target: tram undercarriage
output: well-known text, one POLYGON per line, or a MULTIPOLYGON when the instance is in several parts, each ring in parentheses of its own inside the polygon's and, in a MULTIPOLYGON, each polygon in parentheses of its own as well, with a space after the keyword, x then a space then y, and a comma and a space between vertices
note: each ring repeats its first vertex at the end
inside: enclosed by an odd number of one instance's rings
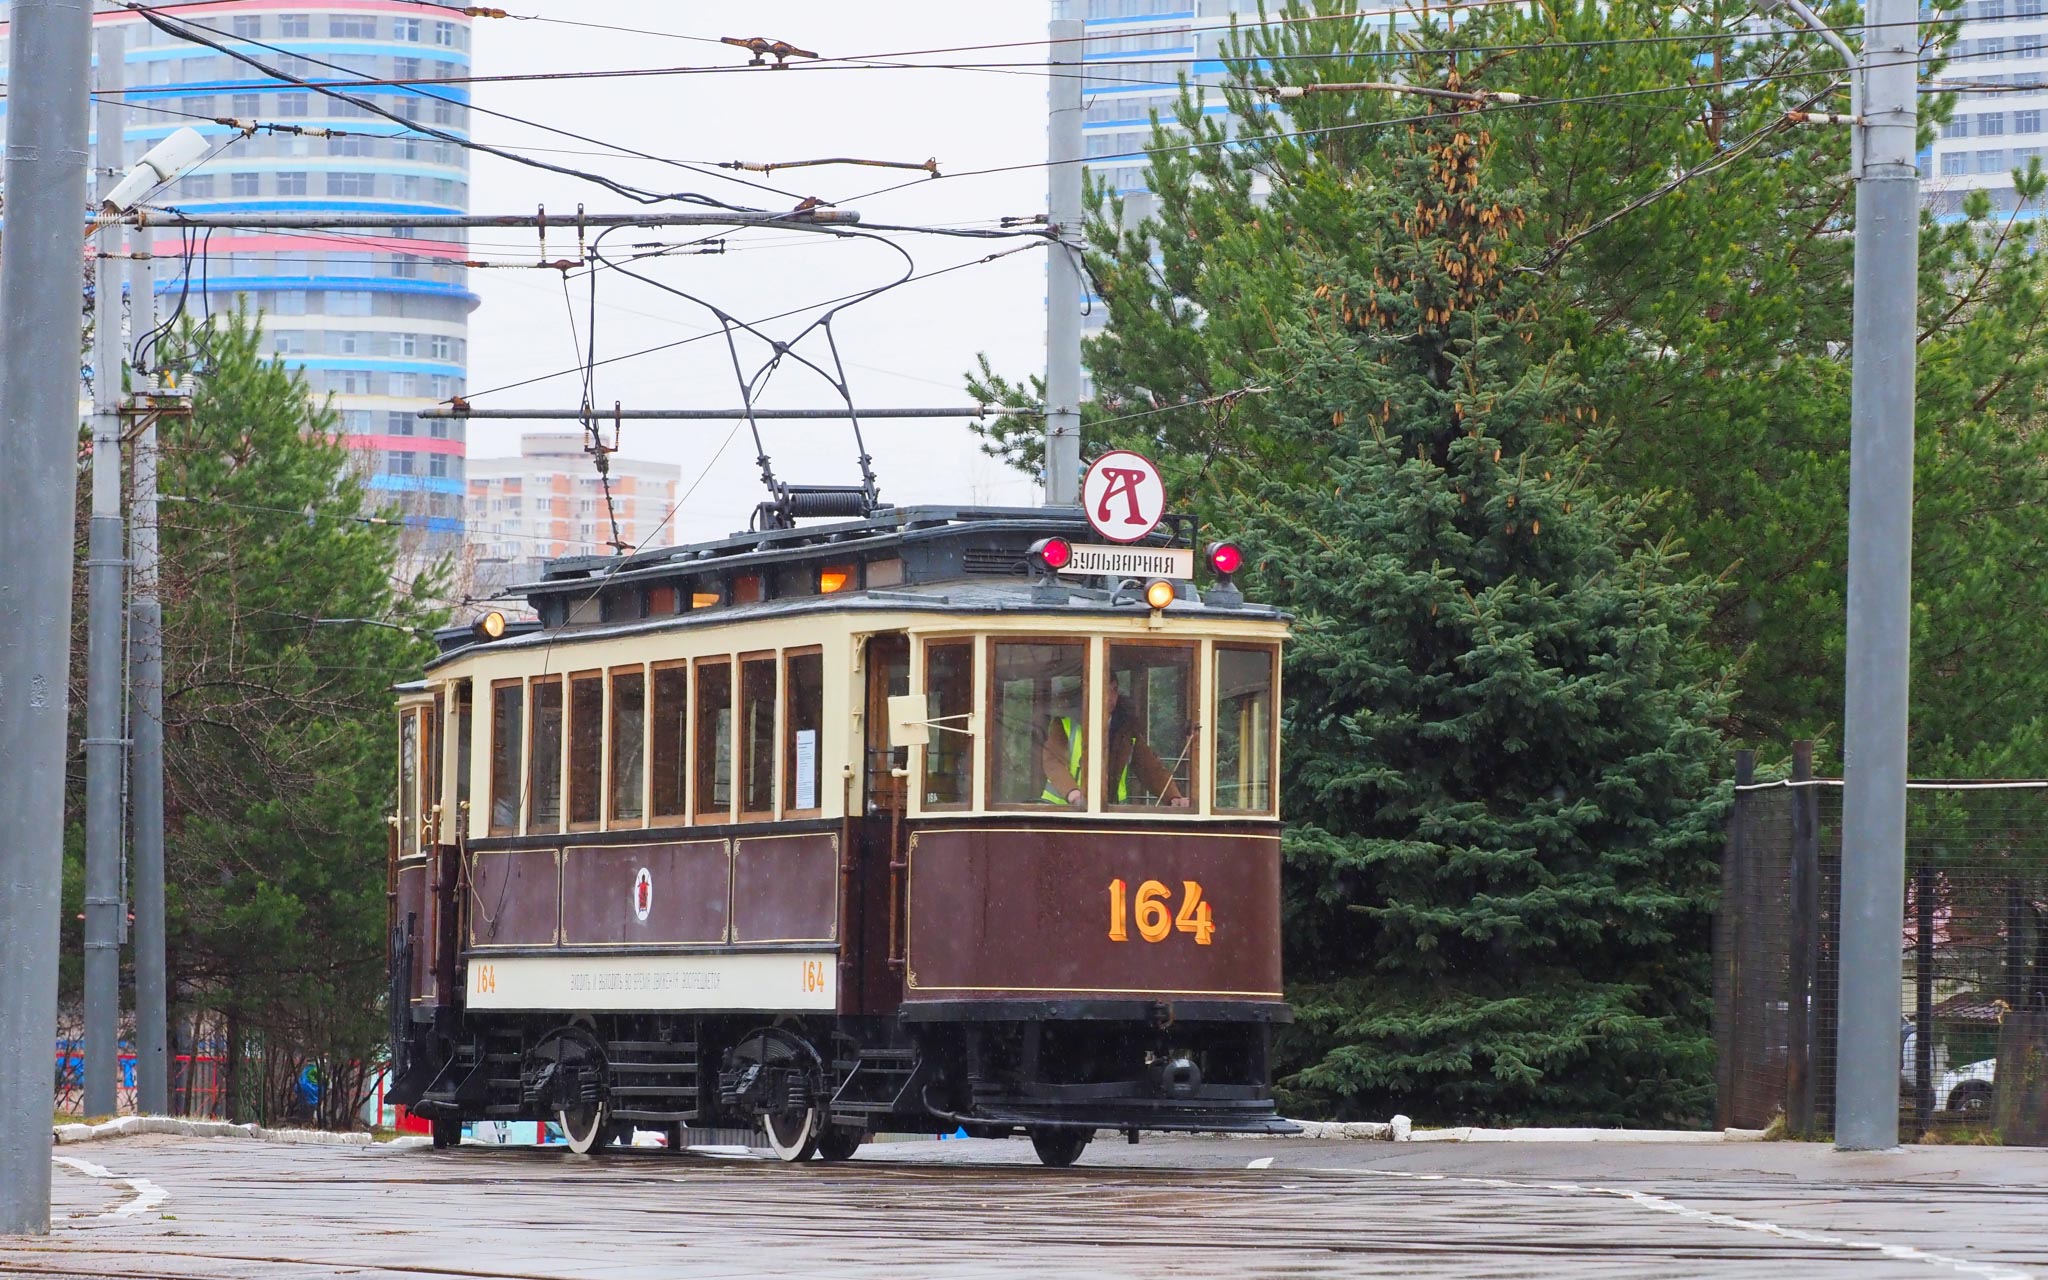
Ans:
POLYGON ((593 1152, 642 1128, 662 1132, 677 1146, 685 1129, 747 1128, 784 1160, 845 1159, 872 1133, 954 1133, 980 1137, 1029 1136, 1046 1164, 1071 1164, 1095 1131, 1209 1131, 1282 1134, 1294 1128, 1275 1113, 1267 1088, 1270 1027, 1267 1022, 1182 1022, 1164 1015, 1144 1021, 983 1020, 917 1024, 882 1018, 629 1014, 472 1018, 452 1037, 441 1037, 430 1022, 415 1026, 393 1095, 433 1124, 436 1145, 452 1145, 465 1121, 489 1119, 553 1121, 574 1151, 593 1152))

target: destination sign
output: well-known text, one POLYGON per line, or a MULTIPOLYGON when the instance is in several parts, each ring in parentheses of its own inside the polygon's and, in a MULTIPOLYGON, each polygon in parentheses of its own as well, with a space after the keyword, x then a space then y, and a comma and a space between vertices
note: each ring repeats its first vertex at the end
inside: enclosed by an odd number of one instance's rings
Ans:
POLYGON ((1191 549, 1177 548, 1072 544, 1070 561, 1058 570, 1060 574, 1072 576, 1104 575, 1140 578, 1193 579, 1194 557, 1191 549))

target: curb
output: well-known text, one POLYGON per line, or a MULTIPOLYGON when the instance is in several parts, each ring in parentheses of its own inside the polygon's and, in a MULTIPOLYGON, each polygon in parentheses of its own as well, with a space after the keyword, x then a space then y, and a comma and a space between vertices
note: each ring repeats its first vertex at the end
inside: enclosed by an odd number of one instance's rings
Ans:
POLYGON ((1592 1128, 1516 1128, 1496 1129, 1468 1126, 1439 1129, 1415 1129, 1408 1117, 1396 1115, 1390 1122, 1332 1122, 1301 1120, 1289 1121, 1301 1128, 1298 1137, 1323 1140, 1342 1139, 1373 1141, 1475 1143, 1479 1142, 1643 1144, 1753 1142, 1765 1140, 1765 1130, 1736 1129, 1714 1130, 1643 1130, 1592 1128))
POLYGON ((94 1125, 78 1123, 53 1126, 53 1145, 65 1145, 145 1134, 165 1134, 190 1137, 241 1138, 276 1143, 339 1146, 370 1146, 374 1141, 369 1133, 351 1132, 346 1133, 296 1129, 269 1129, 259 1125, 162 1117, 127 1116, 94 1125))

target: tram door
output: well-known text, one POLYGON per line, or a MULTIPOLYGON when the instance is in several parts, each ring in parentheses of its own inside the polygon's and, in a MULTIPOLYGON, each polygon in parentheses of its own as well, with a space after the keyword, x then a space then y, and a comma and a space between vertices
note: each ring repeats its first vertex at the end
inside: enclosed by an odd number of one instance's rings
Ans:
POLYGON ((908 923, 903 919, 903 849, 908 837, 903 825, 908 780, 895 772, 907 767, 908 750, 889 747, 888 697, 909 693, 909 641, 901 632, 873 636, 867 641, 863 669, 865 681, 863 807, 857 826, 858 861, 854 877, 858 908, 848 951, 859 999, 847 1011, 871 1015, 891 1015, 900 1004, 902 991, 902 945, 908 923))
MULTIPOLYGON (((441 1004, 451 1004, 465 985, 457 969, 466 895, 461 884, 465 873, 461 851, 466 839, 472 741, 472 684, 463 680, 449 689, 448 719, 441 750, 436 752, 432 793, 439 817, 434 851, 435 931, 433 945, 434 971, 441 1004), (444 779, 443 764, 453 778, 444 779)), ((437 694, 436 711, 442 710, 442 698, 437 694)))

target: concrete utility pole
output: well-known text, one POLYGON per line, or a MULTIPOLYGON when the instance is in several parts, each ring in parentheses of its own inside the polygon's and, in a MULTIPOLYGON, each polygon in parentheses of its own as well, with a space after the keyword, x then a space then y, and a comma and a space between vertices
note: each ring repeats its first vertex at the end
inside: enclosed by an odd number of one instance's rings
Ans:
MULTIPOLYGON (((122 635, 123 560, 121 502, 122 473, 119 401, 122 393, 121 272, 113 255, 121 242, 119 227, 101 226, 94 241, 95 314, 93 351, 92 484, 87 566, 86 855, 84 973, 85 1026, 84 1109, 89 1117, 115 1114, 119 1071, 121 848, 124 828, 121 795, 125 743, 122 737, 123 672, 122 635)), ((121 94, 126 33, 109 24, 97 32, 98 86, 95 158, 101 195, 115 187, 123 167, 121 94)))
MULTIPOLYGON (((158 598, 157 468, 157 413, 143 414, 135 443, 131 543, 133 597, 130 606, 131 846, 134 918, 135 1036, 139 1112, 154 1116, 170 1112, 166 958, 161 608, 158 598)), ((155 327, 156 259, 152 256, 131 261, 130 286, 133 332, 138 339, 155 327)), ((138 235, 135 247, 146 255, 149 243, 138 235)))
POLYGON ((79 307, 87 170, 92 0, 17 0, 11 11, 5 174, 6 226, 0 245, 0 482, 6 489, 0 508, 0 1127, 0 1233, 47 1234, 50 1221, 50 1111, 57 990, 80 357, 79 307))
POLYGON ((1050 108, 1048 130, 1048 215, 1061 244, 1052 247, 1047 270, 1047 340, 1045 386, 1045 503, 1054 508, 1080 505, 1081 456, 1081 313, 1084 284, 1078 255, 1082 242, 1083 79, 1084 23, 1075 19, 1056 19, 1050 23, 1050 108))
POLYGON ((1918 198, 1916 156, 1918 47, 1917 0, 1869 0, 1862 52, 1862 163, 1856 200, 1844 764, 1845 775, 1836 1144, 1847 1151, 1897 1146, 1901 1035, 1901 1003, 1915 390, 1918 198))

